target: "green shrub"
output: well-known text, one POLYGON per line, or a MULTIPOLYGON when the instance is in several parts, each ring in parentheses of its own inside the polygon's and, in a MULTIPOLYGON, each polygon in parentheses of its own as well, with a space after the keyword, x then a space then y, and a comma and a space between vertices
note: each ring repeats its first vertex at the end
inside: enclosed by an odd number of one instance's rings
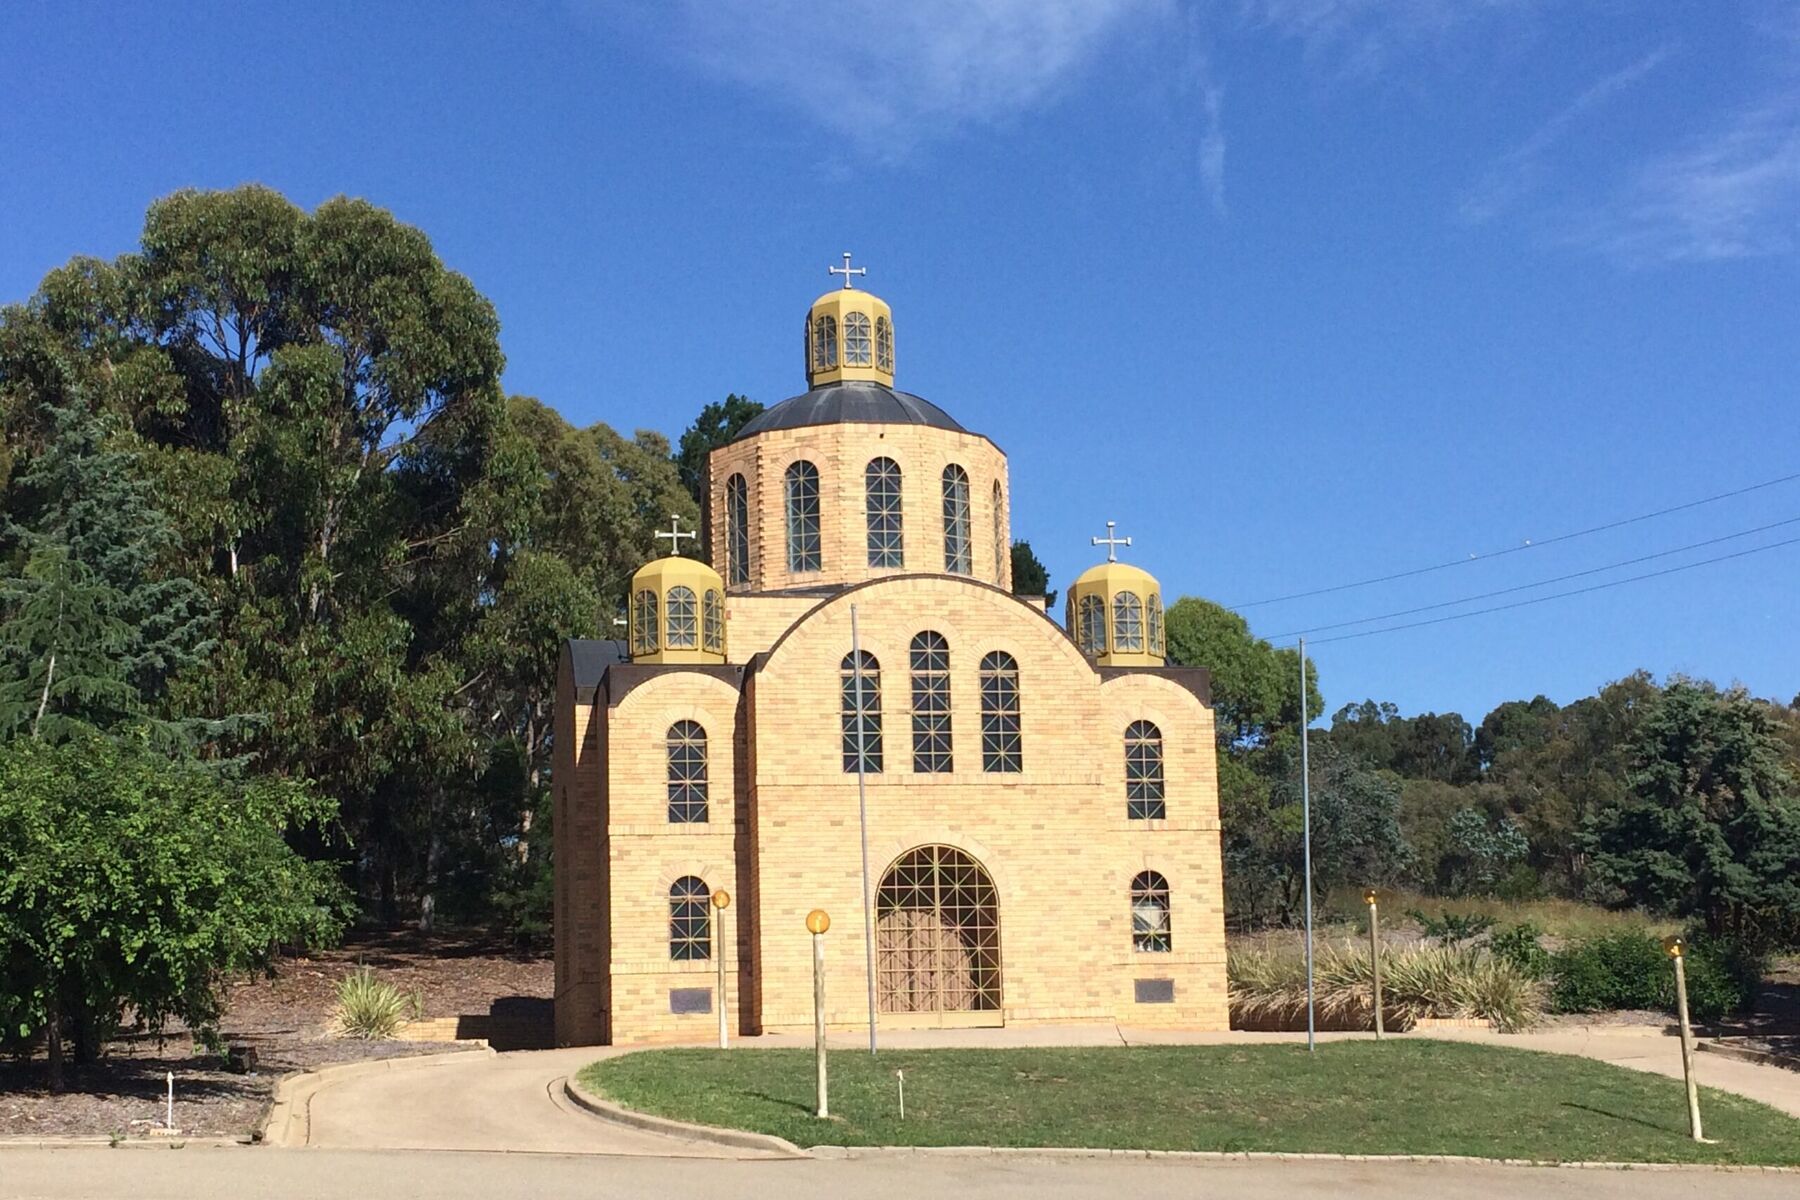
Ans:
POLYGON ((338 1006, 336 1017, 338 1028, 347 1036, 373 1040, 392 1038, 402 1022, 423 1006, 395 987, 377 979, 368 967, 361 967, 340 981, 337 988, 338 1006))
MULTIPOLYGON (((1419 945, 1383 949, 1383 1020, 1395 1029, 1409 1028, 1422 1017, 1485 1018, 1504 1031, 1529 1027, 1543 1015, 1543 986, 1515 965, 1479 948, 1419 945)), ((1304 958, 1294 950, 1252 947, 1233 948, 1227 957, 1231 1011, 1240 1022, 1294 1024, 1304 1021, 1306 1000, 1304 958)), ((1352 1027, 1372 1025, 1370 960, 1366 949, 1358 943, 1320 946, 1315 957, 1315 1008, 1321 1023, 1352 1027)))
POLYGON ((1551 973, 1551 955, 1541 944, 1542 930, 1532 922, 1526 921, 1507 929, 1491 933, 1488 940, 1488 948, 1496 957, 1514 964, 1534 979, 1546 979, 1551 973))
POLYGON ((1412 909, 1407 912, 1419 925, 1422 932, 1425 936, 1447 946, 1455 946, 1472 941, 1492 928, 1496 922, 1495 916, 1483 913, 1467 914, 1444 912, 1435 918, 1418 909, 1412 909))
MULTIPOLYGON (((1551 956, 1552 1006, 1559 1012, 1588 1012, 1615 1009, 1657 1009, 1674 1012, 1674 969, 1659 939, 1645 933, 1619 932, 1577 942, 1551 956)), ((1711 1022, 1752 1007, 1764 967, 1759 957, 1736 944, 1698 934, 1689 939, 1685 964, 1690 1014, 1694 1021, 1711 1022)))

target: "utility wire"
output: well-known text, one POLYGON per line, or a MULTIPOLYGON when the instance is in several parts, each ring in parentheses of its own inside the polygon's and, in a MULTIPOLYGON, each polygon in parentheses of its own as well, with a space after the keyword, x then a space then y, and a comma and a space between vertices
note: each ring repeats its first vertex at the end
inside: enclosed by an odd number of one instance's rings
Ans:
POLYGON ((1601 566, 1478 594, 1373 616, 1343 621, 1272 635, 1274 639, 1282 639, 1393 619, 1515 593, 1651 561, 1800 523, 1800 515, 1747 530, 1712 538, 1682 546, 1601 566))
POLYGON ((1414 577, 1479 561, 1483 561, 1622 527, 1753 492, 1799 479, 1798 472, 1792 474, 1651 512, 1544 539, 1532 541, 1483 554, 1477 554, 1428 566, 1341 584, 1244 603, 1226 606, 1239 611, 1251 608, 1321 595, 1414 577))
POLYGON ((1744 557, 1800 543, 1800 536, 1765 545, 1625 578, 1476 610, 1393 626, 1319 639, 1309 644, 1320 644, 1361 638, 1454 621, 1476 616, 1518 608, 1563 598, 1590 593, 1631 583, 1673 574, 1744 557))

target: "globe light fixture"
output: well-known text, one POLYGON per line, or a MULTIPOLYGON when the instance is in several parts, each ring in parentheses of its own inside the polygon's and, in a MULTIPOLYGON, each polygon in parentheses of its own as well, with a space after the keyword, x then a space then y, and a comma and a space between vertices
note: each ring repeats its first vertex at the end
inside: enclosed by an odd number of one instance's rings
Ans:
POLYGON ((806 927, 809 932, 818 935, 826 933, 830 928, 831 920, 827 912, 821 909, 814 909, 806 917, 806 927))
POLYGON ((714 907, 721 910, 727 908, 731 901, 730 893, 722 888, 714 892, 711 897, 711 901, 714 907))

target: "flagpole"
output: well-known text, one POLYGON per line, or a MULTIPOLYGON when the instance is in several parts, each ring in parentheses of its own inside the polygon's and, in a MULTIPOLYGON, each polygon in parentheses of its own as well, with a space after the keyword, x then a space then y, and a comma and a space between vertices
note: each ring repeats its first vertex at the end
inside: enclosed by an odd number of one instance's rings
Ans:
POLYGON ((869 1050, 872 1056, 877 1052, 874 921, 870 892, 870 883, 866 789, 866 736, 867 716, 858 623, 857 606, 853 603, 850 607, 853 648, 852 657, 856 702, 857 738, 857 779, 861 849, 862 891, 865 937, 869 1050))
POLYGON ((1305 908, 1305 954, 1307 1005, 1307 1044, 1310 1053, 1316 1049, 1312 874, 1310 810, 1310 778, 1308 736, 1309 714, 1307 699, 1307 660, 1304 638, 1299 638, 1300 687, 1300 736, 1302 753, 1303 857, 1305 908))

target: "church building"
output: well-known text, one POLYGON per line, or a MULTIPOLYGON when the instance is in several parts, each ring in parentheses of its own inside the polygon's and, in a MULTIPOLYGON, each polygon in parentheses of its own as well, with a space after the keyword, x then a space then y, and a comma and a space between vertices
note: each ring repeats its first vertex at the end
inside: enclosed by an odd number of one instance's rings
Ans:
POLYGON ((810 910, 829 912, 827 1021, 838 1029, 865 1025, 870 961, 880 1028, 1105 1022, 1223 1030, 1228 1026, 1217 772, 1208 672, 1165 665, 1162 592, 1153 575, 1115 559, 1126 539, 1097 538, 1107 557, 1069 586, 1063 625, 1041 598, 1012 594, 1009 462, 1000 448, 931 402, 895 388, 896 330, 889 305, 853 284, 847 254, 842 281, 806 313, 805 392, 765 410, 709 457, 709 567, 671 529, 671 554, 643 565, 631 579, 625 640, 570 640, 561 650, 555 732, 555 1024, 559 1045, 707 1039, 723 1011, 735 1033, 809 1029, 814 1018, 810 910))

